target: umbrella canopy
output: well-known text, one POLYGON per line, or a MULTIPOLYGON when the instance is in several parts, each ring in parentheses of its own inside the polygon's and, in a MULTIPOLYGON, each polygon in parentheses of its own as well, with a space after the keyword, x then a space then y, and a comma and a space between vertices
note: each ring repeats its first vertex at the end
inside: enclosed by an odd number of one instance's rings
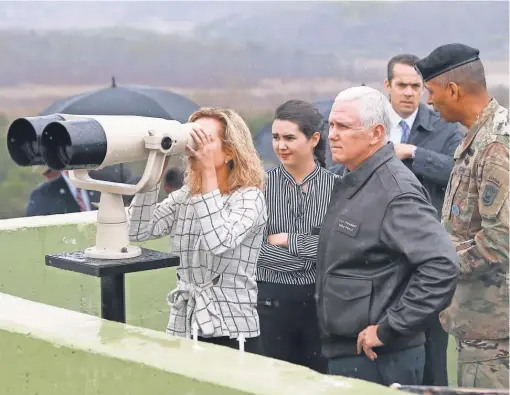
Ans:
MULTIPOLYGON (((264 162, 267 170, 279 164, 279 160, 272 147, 272 134, 271 130, 272 126, 272 122, 269 122, 258 132, 254 139, 255 146, 261 158, 264 162)), ((327 146, 326 155, 326 167, 329 168, 332 166, 331 154, 327 138, 328 130, 328 121, 331 108, 334 102, 334 99, 329 99, 312 102, 323 116, 324 120, 324 124, 322 136, 326 141, 327 146)))
MULTIPOLYGON (((164 90, 150 87, 128 86, 118 86, 113 76, 111 87, 83 93, 58 100, 41 112, 40 116, 59 113, 78 115, 127 115, 151 117, 178 121, 182 123, 187 122, 190 115, 200 107, 196 104, 183 96, 164 90)), ((92 178, 101 179, 116 182, 136 183, 139 178, 132 178, 131 171, 124 168, 124 163, 107 167, 91 173, 92 178)))
POLYGON ((80 94, 59 100, 45 109, 40 115, 45 115, 57 113, 64 113, 76 115, 132 115, 176 120, 183 123, 187 121, 189 116, 200 107, 195 103, 180 95, 164 90, 150 87, 128 86, 118 86, 112 77, 112 83, 110 87, 80 94))

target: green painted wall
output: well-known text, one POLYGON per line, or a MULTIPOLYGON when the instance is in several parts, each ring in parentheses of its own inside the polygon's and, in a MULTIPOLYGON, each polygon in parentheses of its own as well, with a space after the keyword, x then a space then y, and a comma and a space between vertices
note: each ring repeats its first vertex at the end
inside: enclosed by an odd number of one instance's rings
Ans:
MULTIPOLYGON (((100 316, 100 295, 98 278, 45 266, 45 254, 79 250, 95 244, 95 213, 79 213, 75 214, 5 220, 0 220, 0 248, 2 252, 0 264, 0 292, 88 314, 100 316)), ((168 268, 152 271, 135 273, 126 275, 126 305, 127 323, 158 330, 165 330, 168 319, 169 310, 165 297, 175 285, 175 269, 168 268)), ((142 244, 146 247, 162 251, 168 251, 168 238, 142 244)))
POLYGON ((396 395, 405 393, 362 381, 330 376, 324 376, 303 367, 225 348, 201 343, 197 350, 192 340, 171 337, 159 332, 102 320, 92 316, 37 303, 6 295, 0 294, 0 389, 1 395, 70 395, 134 395, 157 394, 194 395, 223 395, 246 394, 275 395, 396 395))

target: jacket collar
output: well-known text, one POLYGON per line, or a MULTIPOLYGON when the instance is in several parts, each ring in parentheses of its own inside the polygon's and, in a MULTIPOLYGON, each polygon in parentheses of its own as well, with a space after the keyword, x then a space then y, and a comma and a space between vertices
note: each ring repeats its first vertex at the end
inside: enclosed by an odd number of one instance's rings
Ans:
POLYGON ((477 120, 468 131, 463 141, 457 148, 454 155, 454 159, 458 159, 469 147, 478 132, 489 119, 492 118, 499 107, 499 103, 495 99, 491 99, 491 100, 478 117, 477 120))
POLYGON ((413 130, 424 131, 433 131, 433 123, 431 117, 432 112, 428 109, 426 105, 420 102, 417 115, 415 121, 413 125, 413 130))
POLYGON ((346 172, 343 178, 339 180, 346 193, 348 199, 350 199, 366 182, 375 171, 394 156, 395 154, 394 146, 392 142, 388 142, 385 146, 382 147, 358 166, 356 169, 351 172, 346 172))
POLYGON ((303 185, 307 183, 309 181, 315 178, 319 173, 321 168, 319 164, 315 161, 315 167, 310 174, 309 174, 304 178, 302 183, 301 184, 297 184, 295 180, 291 174, 287 171, 283 165, 284 164, 280 164, 279 167, 281 172, 291 185, 303 185))

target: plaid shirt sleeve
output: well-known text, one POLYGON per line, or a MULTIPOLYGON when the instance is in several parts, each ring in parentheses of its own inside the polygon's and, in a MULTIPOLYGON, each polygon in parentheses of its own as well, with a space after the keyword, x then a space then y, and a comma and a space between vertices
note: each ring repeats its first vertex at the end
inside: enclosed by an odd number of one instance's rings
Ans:
POLYGON ((160 187, 159 185, 154 189, 145 193, 140 193, 135 195, 128 210, 129 218, 129 234, 130 240, 139 242, 159 238, 170 234, 175 217, 176 208, 177 204, 181 202, 185 193, 183 189, 174 192, 161 202, 157 203, 160 187))
POLYGON ((192 196, 190 202, 193 206, 197 214, 202 231, 205 245, 212 254, 216 255, 220 255, 239 246, 250 232, 265 225, 267 218, 265 199, 262 191, 257 188, 242 188, 234 193, 229 200, 229 207, 225 207, 219 190, 217 189, 209 193, 192 196))

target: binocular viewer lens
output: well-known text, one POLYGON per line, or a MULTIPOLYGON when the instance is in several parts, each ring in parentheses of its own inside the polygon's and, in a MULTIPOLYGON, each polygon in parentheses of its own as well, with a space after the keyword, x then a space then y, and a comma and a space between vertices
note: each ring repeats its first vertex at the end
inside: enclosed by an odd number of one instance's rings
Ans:
POLYGON ((14 162, 20 166, 44 165, 52 169, 61 170, 87 169, 92 170, 116 164, 147 160, 150 152, 156 151, 166 155, 186 155, 186 143, 194 147, 190 132, 192 126, 184 125, 177 121, 158 118, 131 116, 83 116, 67 114, 54 114, 46 116, 19 118, 10 125, 8 132, 8 151, 14 162))
POLYGON ((20 118, 14 121, 9 128, 7 136, 8 151, 13 161, 20 166, 45 165, 56 170, 83 168, 95 168, 101 164, 106 156, 107 144, 106 135, 100 123, 93 119, 67 120, 57 114, 47 116, 20 118))
POLYGON ((12 159, 17 165, 22 166, 44 165, 45 163, 41 153, 40 142, 42 133, 45 127, 52 122, 65 120, 59 114, 53 114, 48 116, 19 118, 14 121, 9 128, 7 135, 7 143, 8 151, 12 159))
POLYGON ((106 135, 100 123, 93 119, 83 119, 81 120, 73 120, 53 122, 47 125, 44 130, 41 137, 41 150, 42 156, 48 166, 53 169, 60 170, 64 169, 87 168, 95 168, 102 163, 106 155, 107 147, 107 140, 106 135))

